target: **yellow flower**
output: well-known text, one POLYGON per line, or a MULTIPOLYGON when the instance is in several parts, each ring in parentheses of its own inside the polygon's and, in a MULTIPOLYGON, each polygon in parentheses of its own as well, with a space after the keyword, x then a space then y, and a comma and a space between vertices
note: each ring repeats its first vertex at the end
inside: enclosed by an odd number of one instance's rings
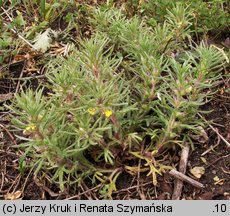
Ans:
POLYGON ((36 125, 35 124, 31 124, 27 126, 25 130, 28 131, 34 131, 36 129, 36 125))
POLYGON ((36 126, 36 125, 32 123, 33 124, 29 124, 25 129, 23 132, 23 134, 28 135, 35 131, 37 127, 36 126))
POLYGON ((190 93, 193 89, 193 88, 194 87, 190 86, 186 88, 186 93, 190 93))
POLYGON ((107 109, 103 111, 103 113, 106 117, 110 117, 113 113, 112 110, 109 110, 107 109))
POLYGON ((89 111, 87 112, 91 114, 89 115, 95 115, 97 110, 96 108, 90 108, 86 111, 89 111))

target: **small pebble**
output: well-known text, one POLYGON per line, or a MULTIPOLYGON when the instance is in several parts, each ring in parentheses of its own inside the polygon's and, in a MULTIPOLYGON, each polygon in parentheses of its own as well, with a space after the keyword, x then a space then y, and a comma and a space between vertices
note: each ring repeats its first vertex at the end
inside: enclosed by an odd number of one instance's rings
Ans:
POLYGON ((212 170, 212 173, 215 174, 216 174, 216 170, 212 170))

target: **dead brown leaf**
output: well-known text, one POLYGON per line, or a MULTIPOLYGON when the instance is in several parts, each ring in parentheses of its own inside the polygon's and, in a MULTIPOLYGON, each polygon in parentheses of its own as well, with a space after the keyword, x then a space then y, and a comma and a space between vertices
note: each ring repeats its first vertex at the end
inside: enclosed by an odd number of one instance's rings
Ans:
POLYGON ((200 177, 201 179, 201 177, 205 172, 205 168, 201 166, 202 167, 192 167, 194 168, 190 169, 190 173, 194 176, 199 179, 200 177))
POLYGON ((18 191, 20 190, 17 191, 13 193, 8 193, 4 195, 4 199, 7 200, 17 200, 21 199, 22 193, 22 191, 18 191))

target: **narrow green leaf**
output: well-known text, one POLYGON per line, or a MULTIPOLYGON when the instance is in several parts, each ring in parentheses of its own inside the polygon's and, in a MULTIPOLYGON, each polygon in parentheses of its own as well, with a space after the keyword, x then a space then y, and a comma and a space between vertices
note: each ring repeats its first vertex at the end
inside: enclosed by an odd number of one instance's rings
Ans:
POLYGON ((46 6, 46 0, 41 0, 40 7, 40 11, 44 19, 45 15, 45 11, 46 7, 45 4, 46 6))

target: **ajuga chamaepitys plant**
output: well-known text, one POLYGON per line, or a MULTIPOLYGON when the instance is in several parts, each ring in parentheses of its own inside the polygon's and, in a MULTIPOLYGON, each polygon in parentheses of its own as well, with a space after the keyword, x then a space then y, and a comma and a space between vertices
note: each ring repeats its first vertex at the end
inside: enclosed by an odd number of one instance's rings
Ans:
POLYGON ((41 86, 37 91, 28 90, 17 95, 14 103, 10 108, 15 114, 13 121, 16 127, 22 132, 20 138, 25 141, 20 146, 25 152, 25 156, 31 158, 31 165, 37 175, 42 171, 60 185, 62 191, 68 185, 79 185, 86 178, 91 179, 94 184, 100 184, 101 190, 101 195, 105 198, 111 197, 112 193, 116 188, 116 180, 123 171, 134 174, 140 171, 152 176, 153 184, 157 185, 157 175, 170 169, 170 165, 162 161, 162 153, 169 148, 176 148, 192 141, 191 134, 199 134, 204 122, 197 115, 200 110, 200 106, 206 102, 212 93, 213 83, 221 77, 220 71, 228 59, 222 50, 214 46, 207 46, 203 43, 192 46, 190 31, 192 15, 192 10, 177 3, 172 9, 167 12, 165 22, 152 27, 138 17, 126 18, 120 10, 112 8, 95 11, 91 19, 91 23, 96 32, 91 39, 79 41, 79 49, 74 51, 67 58, 61 57, 50 61, 47 74, 48 81, 45 95, 41 86), (144 162, 138 167, 134 161, 132 165, 131 160, 144 162))

